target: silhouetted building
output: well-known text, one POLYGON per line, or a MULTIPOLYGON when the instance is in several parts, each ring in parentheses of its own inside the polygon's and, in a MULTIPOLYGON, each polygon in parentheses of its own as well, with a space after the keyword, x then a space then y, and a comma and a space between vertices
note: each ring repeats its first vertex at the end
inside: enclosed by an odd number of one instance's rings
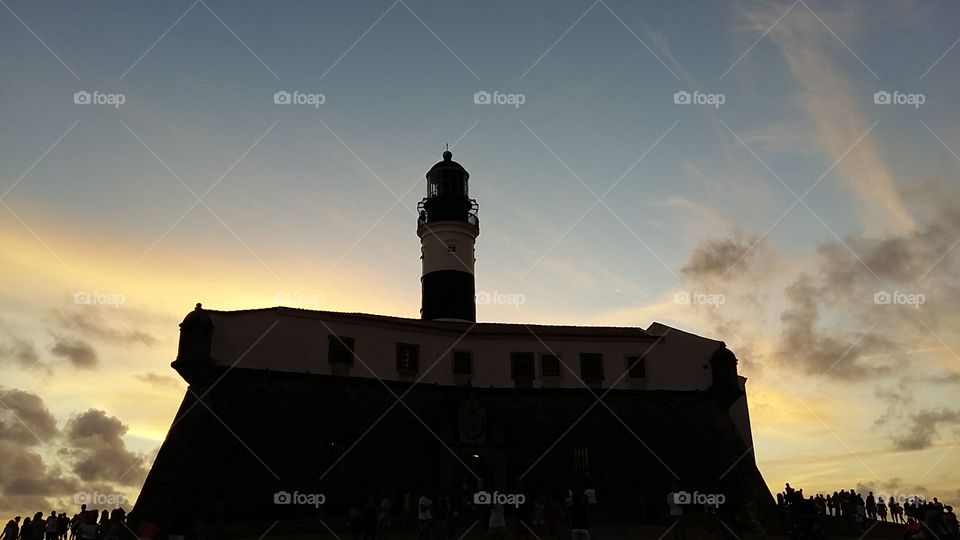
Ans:
POLYGON ((737 357, 721 342, 655 323, 647 328, 533 325, 475 322, 474 248, 479 232, 476 201, 469 197, 467 171, 447 153, 427 174, 427 196, 419 205, 418 227, 423 260, 421 319, 279 307, 233 311, 208 310, 199 305, 182 321, 178 356, 172 365, 190 385, 136 504, 135 514, 162 522, 175 513, 200 511, 223 520, 317 514, 310 504, 286 504, 279 493, 324 494, 323 512, 343 512, 358 496, 385 491, 460 493, 479 489, 522 490, 530 497, 541 490, 574 488, 588 484, 599 494, 600 509, 652 516, 666 511, 665 494, 677 488, 773 503, 754 461, 744 378, 737 374, 737 357))

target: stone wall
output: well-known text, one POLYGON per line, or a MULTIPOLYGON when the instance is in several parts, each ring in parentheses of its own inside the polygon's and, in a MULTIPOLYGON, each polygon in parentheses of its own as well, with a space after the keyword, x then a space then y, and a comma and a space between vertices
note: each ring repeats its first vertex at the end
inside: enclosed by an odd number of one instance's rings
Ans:
POLYGON ((208 366, 206 374, 191 373, 191 385, 136 503, 135 514, 160 521, 198 509, 211 519, 268 518, 343 512, 358 496, 381 491, 456 493, 466 487, 472 493, 481 478, 484 489, 525 492, 528 497, 547 489, 595 487, 609 511, 646 501, 650 515, 663 511, 666 493, 675 488, 704 493, 745 493, 749 488, 755 497, 770 498, 754 462, 726 411, 730 401, 705 392, 562 389, 486 389, 235 369, 208 366), (321 493, 327 498, 323 507, 273 504, 275 492, 321 493))

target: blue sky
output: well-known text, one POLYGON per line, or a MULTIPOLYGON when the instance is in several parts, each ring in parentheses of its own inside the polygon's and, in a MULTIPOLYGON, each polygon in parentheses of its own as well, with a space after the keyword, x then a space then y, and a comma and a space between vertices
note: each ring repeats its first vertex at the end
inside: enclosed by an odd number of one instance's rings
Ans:
MULTIPOLYGON (((947 381, 957 371, 951 220, 936 226, 954 198, 960 147, 958 80, 960 14, 949 2, 643 3, 620 2, 437 3, 412 0, 362 3, 112 2, 33 3, 7 0, 0 12, 0 223, 4 285, 0 288, 1 368, 14 387, 40 396, 60 425, 92 407, 121 421, 128 452, 149 455, 161 439, 183 391, 176 381, 145 378, 147 373, 169 378, 178 320, 197 300, 219 309, 271 306, 279 293, 311 301, 305 307, 418 316, 419 258, 413 210, 424 191, 423 175, 448 143, 471 174, 471 194, 480 202, 477 289, 524 295, 523 306, 480 305, 481 320, 637 325, 658 320, 725 340, 738 351, 751 387, 756 431, 772 433, 757 442, 760 463, 772 485, 794 475, 819 488, 864 482, 943 491, 958 481, 954 387, 909 379, 896 366, 917 365, 947 381), (801 303, 786 292, 804 273, 818 280, 811 350, 829 351, 835 342, 862 347, 856 336, 897 337, 881 351, 864 351, 859 366, 878 366, 869 377, 824 383, 810 366, 784 360, 788 322, 801 303), (38 361, 86 382, 136 379, 136 389, 83 391, 62 383, 44 384, 40 368, 13 360, 21 342, 31 342, 38 361), (904 441, 932 410, 946 414, 914 449, 939 469, 897 472, 904 441), (885 289, 926 293, 927 303, 914 311, 863 306, 867 294, 885 289), (53 352, 66 331, 95 351, 96 367, 78 368, 70 354, 53 352), (918 262, 907 270, 885 268, 884 239, 913 247, 918 262), (684 289, 726 294, 721 308, 692 309, 672 301, 684 289), (72 303, 77 290, 124 295, 124 306, 109 309, 72 303), (324 94, 320 107, 274 104, 276 91, 324 94), (76 91, 123 94, 121 106, 74 104, 76 91), (524 95, 521 107, 473 103, 477 91, 524 95), (874 104, 876 91, 924 95, 922 106, 874 104), (677 91, 724 95, 720 106, 674 104, 677 91), (65 314, 96 310, 99 329, 60 327, 65 314), (908 389, 896 420, 881 420, 889 388, 908 389), (812 383, 816 406, 795 411, 797 381, 812 383), (697 254, 733 270, 697 272, 697 254), (859 453, 879 452, 869 466, 859 453), (154 340, 129 335, 139 328, 154 340)), ((61 439, 52 439, 30 451, 49 452, 61 439)))

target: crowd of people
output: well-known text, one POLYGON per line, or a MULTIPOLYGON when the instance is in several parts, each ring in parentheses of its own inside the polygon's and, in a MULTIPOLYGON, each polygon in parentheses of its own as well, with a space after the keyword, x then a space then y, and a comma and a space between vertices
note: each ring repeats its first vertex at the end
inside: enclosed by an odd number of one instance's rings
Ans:
POLYGON ((508 521, 516 538, 534 538, 542 540, 554 540, 571 537, 575 540, 588 540, 590 523, 596 514, 597 494, 593 488, 579 489, 560 492, 547 491, 529 496, 518 490, 510 495, 519 496, 506 503, 494 500, 486 501, 477 500, 474 492, 436 493, 426 490, 421 493, 408 492, 401 495, 391 492, 357 498, 347 512, 347 525, 353 540, 382 540, 395 532, 416 530, 420 540, 450 540, 475 527, 484 528, 494 540, 503 540, 507 535, 508 521))
POLYGON ((815 538, 819 536, 821 526, 818 518, 828 516, 840 519, 852 529, 867 530, 879 522, 889 522, 903 526, 906 540, 960 540, 960 524, 952 506, 943 504, 936 496, 929 501, 919 496, 899 498, 892 496, 875 495, 868 489, 866 496, 854 489, 805 496, 802 489, 795 489, 787 482, 784 490, 776 495, 778 506, 794 538, 815 538))
POLYGON ((87 509, 86 505, 82 505, 80 511, 68 518, 66 513, 52 511, 46 515, 42 512, 38 512, 31 518, 18 516, 8 521, 0 536, 0 540, 117 540, 129 538, 135 534, 127 526, 127 515, 123 508, 116 508, 111 511, 105 510, 87 509))
MULTIPOLYGON (((388 492, 357 498, 347 511, 346 526, 353 540, 385 540, 392 535, 403 536, 416 532, 420 540, 451 540, 474 528, 485 529, 493 540, 505 540, 509 523, 515 537, 520 539, 555 540, 570 538, 574 540, 589 540, 589 525, 596 513, 596 491, 588 488, 555 493, 547 492, 529 497, 517 490, 509 502, 497 500, 478 500, 475 492, 459 491, 455 494, 435 493, 430 490, 402 493, 388 492)), ((201 539, 206 536, 204 531, 198 531, 197 524, 173 523, 167 525, 161 537, 159 525, 148 521, 131 522, 123 508, 99 511, 82 505, 80 511, 69 518, 66 513, 51 511, 48 515, 38 511, 33 517, 17 516, 7 522, 0 536, 0 540, 119 540, 163 538, 182 540, 187 537, 201 539)))
MULTIPOLYGON (((492 491, 500 496, 484 499, 473 490, 460 490, 451 494, 425 490, 405 493, 385 492, 357 498, 347 511, 346 526, 354 540, 385 540, 396 533, 417 533, 420 540, 449 540, 465 535, 476 526, 485 530, 492 540, 505 540, 510 525, 512 538, 534 540, 589 540, 591 525, 595 524, 597 515, 597 491, 589 487, 525 494, 521 487, 507 494, 492 491)), ((855 489, 809 495, 787 483, 784 490, 776 495, 777 505, 792 537, 797 540, 824 538, 825 518, 830 518, 851 532, 865 531, 879 523, 888 522, 903 527, 905 540, 960 540, 957 517, 952 506, 943 503, 936 497, 929 501, 919 497, 902 498, 859 492, 855 489)), ((160 528, 149 520, 131 524, 123 508, 108 510, 87 509, 84 504, 72 517, 53 511, 23 518, 17 516, 8 522, 0 535, 0 540, 121 540, 156 537, 160 528)), ((682 525, 686 513, 675 492, 666 497, 671 519, 682 525)), ((166 538, 180 540, 186 538, 186 527, 181 523, 169 525, 166 538)), ((725 509, 719 506, 705 508, 707 517, 721 518, 725 509)), ((683 540, 686 534, 685 528, 674 523, 674 537, 683 540)), ((193 526, 191 538, 204 538, 193 526)))

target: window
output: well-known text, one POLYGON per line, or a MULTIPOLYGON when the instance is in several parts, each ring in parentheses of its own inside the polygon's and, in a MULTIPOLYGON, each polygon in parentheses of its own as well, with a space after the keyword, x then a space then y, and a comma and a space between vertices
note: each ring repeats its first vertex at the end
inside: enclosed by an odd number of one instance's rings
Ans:
POLYGON ((453 369, 454 375, 472 375, 472 353, 468 351, 454 351, 453 356, 453 369))
POLYGON ((580 353, 580 364, 581 378, 585 381, 595 383, 603 380, 603 357, 601 353, 580 353))
POLYGON ((447 247, 447 251, 452 253, 456 253, 457 252, 457 248, 455 244, 448 244, 447 247))
POLYGON ((541 373, 543 377, 559 377, 561 374, 561 368, 559 359, 556 355, 550 354, 543 354, 541 357, 541 373))
POLYGON ((328 358, 329 362, 333 363, 352 364, 354 359, 355 351, 355 342, 354 338, 332 335, 328 335, 328 358))
POLYGON ((415 373, 418 371, 419 349, 419 345, 411 344, 397 343, 397 368, 402 374, 407 373, 415 373))
POLYGON ((645 358, 641 356, 629 355, 631 356, 627 356, 627 362, 628 376, 631 378, 646 378, 645 358))
POLYGON ((527 387, 532 386, 532 382, 535 376, 534 355, 532 352, 511 352, 511 376, 514 380, 517 386, 522 386, 527 387))
POLYGON ((571 450, 571 454, 573 465, 573 469, 579 471, 585 471, 589 470, 589 453, 587 448, 575 448, 571 450))

